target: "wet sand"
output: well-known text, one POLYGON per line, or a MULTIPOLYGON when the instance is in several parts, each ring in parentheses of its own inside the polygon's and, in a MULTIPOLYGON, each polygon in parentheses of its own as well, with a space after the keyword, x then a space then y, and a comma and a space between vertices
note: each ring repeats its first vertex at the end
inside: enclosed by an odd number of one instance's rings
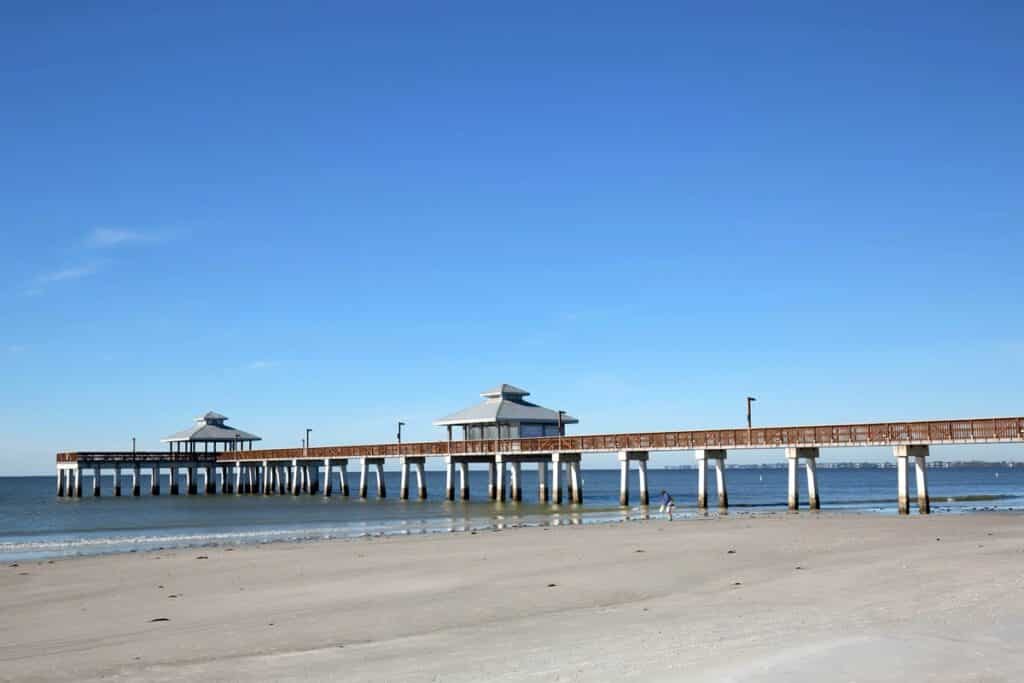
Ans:
POLYGON ((7 680, 131 679, 282 680, 312 679, 449 681, 680 680, 768 681, 811 676, 823 680, 1024 681, 1024 517, 1015 513, 902 517, 803 513, 549 528, 131 554, 0 566, 0 678, 7 680))

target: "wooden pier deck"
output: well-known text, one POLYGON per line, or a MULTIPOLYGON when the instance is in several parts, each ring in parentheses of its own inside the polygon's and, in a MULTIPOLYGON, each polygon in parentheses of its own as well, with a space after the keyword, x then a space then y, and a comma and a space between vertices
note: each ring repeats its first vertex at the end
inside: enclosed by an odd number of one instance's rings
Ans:
POLYGON ((584 453, 618 452, 621 472, 620 504, 629 505, 629 471, 634 463, 638 471, 641 506, 649 503, 646 465, 650 452, 694 451, 698 467, 698 508, 707 507, 707 469, 714 466, 719 507, 728 507, 724 462, 730 449, 784 449, 789 465, 788 508, 797 510, 797 469, 802 462, 807 469, 808 507, 820 508, 815 463, 822 448, 892 446, 897 463, 897 487, 899 512, 909 513, 908 461, 915 463, 918 506, 923 514, 931 510, 927 490, 926 460, 930 446, 1024 443, 1024 417, 993 418, 655 432, 476 440, 448 440, 424 442, 325 446, 306 448, 231 450, 219 452, 115 452, 81 451, 57 453, 58 495, 80 496, 82 473, 92 471, 94 495, 99 495, 102 470, 113 470, 115 495, 120 495, 121 469, 128 468, 133 478, 133 495, 139 495, 139 475, 142 468, 151 469, 151 495, 159 495, 161 472, 167 469, 170 494, 178 493, 178 468, 185 471, 187 493, 198 493, 197 474, 205 474, 204 492, 281 494, 322 493, 331 496, 336 470, 339 494, 349 495, 347 466, 350 459, 360 466, 359 496, 367 497, 370 467, 375 468, 377 496, 385 497, 383 466, 387 458, 398 458, 401 474, 400 498, 408 498, 410 467, 416 468, 419 498, 426 498, 424 464, 427 458, 443 458, 446 469, 446 498, 455 500, 455 467, 460 469, 460 498, 469 499, 468 471, 471 464, 487 464, 489 475, 488 495, 495 500, 522 500, 521 465, 534 463, 538 469, 538 501, 562 504, 562 480, 565 484, 567 503, 583 503, 581 464, 584 453))

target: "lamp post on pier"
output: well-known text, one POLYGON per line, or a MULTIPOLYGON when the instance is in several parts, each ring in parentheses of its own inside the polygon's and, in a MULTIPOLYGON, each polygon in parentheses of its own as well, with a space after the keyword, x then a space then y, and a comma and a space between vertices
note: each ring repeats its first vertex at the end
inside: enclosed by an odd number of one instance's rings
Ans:
POLYGON ((751 408, 753 402, 757 401, 756 397, 746 396, 746 411, 748 434, 748 445, 752 445, 751 441, 752 439, 752 412, 751 408))

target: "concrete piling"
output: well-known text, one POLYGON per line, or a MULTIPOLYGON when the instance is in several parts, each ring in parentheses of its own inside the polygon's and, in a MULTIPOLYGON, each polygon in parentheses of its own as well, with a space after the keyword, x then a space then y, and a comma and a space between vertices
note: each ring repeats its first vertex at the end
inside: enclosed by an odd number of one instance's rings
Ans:
MULTIPOLYGON (((629 506, 629 478, 630 462, 637 462, 640 491, 640 505, 645 506, 649 505, 649 491, 647 471, 648 451, 633 451, 621 450, 618 455, 620 466, 620 505, 629 506)), ((577 468, 580 463, 577 461, 577 468)))
POLYGON ((553 504, 562 504, 562 489, 560 479, 561 466, 559 453, 553 453, 552 458, 551 487, 551 499, 553 504))
POLYGON ((908 458, 914 458, 915 467, 918 508, 920 514, 930 514, 930 497, 928 492, 926 459, 929 454, 929 445, 900 445, 894 447, 894 454, 897 459, 898 493, 898 508, 900 514, 909 514, 909 505, 908 458))
POLYGON ((469 500, 470 496, 469 469, 469 463, 465 461, 459 462, 460 468, 460 496, 461 500, 469 500))
POLYGON ((518 460, 510 463, 511 477, 512 486, 511 487, 511 500, 517 502, 521 502, 522 496, 521 473, 522 475, 521 464, 518 460))
POLYGON ((418 496, 420 500, 425 500, 427 497, 427 490, 425 480, 425 459, 420 459, 415 463, 417 476, 418 496))
POLYGON ((716 483, 718 491, 719 507, 724 510, 728 508, 728 500, 725 477, 725 469, 724 462, 728 453, 722 449, 696 449, 695 454, 698 472, 698 508, 703 510, 707 509, 707 460, 715 461, 716 483))
POLYGON ((815 447, 786 447, 785 452, 788 463, 788 509, 792 511, 799 510, 798 472, 800 460, 804 460, 808 486, 808 508, 814 510, 820 509, 819 489, 816 477, 816 460, 820 454, 820 449, 815 447))
POLYGON ((546 462, 542 461, 537 463, 538 495, 538 500, 540 503, 544 503, 548 502, 547 474, 548 466, 546 462))
POLYGON ((805 464, 807 480, 809 510, 820 510, 820 504, 819 493, 816 476, 816 457, 813 457, 805 459, 805 464))
POLYGON ((454 462, 450 456, 445 458, 445 495, 447 501, 454 501, 454 462))
POLYGON ((386 490, 383 467, 383 458, 377 461, 375 466, 376 472, 377 487, 378 497, 382 499, 386 497, 386 490))
POLYGON ((505 462, 500 459, 496 459, 496 500, 500 502, 504 502, 506 498, 506 477, 505 462))
POLYGON ((907 472, 907 457, 905 447, 896 446, 897 467, 898 501, 898 513, 902 515, 909 514, 909 502, 907 472))
POLYGON ((344 497, 349 497, 349 490, 347 468, 347 459, 340 459, 339 464, 340 494, 344 497))
POLYGON ((400 500, 407 500, 409 496, 409 463, 406 458, 402 457, 400 460, 400 500))

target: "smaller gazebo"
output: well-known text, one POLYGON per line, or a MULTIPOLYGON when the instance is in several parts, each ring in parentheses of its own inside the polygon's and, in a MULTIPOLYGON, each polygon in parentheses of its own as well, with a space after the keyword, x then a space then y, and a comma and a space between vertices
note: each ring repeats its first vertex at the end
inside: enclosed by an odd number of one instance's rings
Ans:
POLYGON ((245 445, 251 452, 253 442, 261 440, 260 436, 226 425, 227 416, 211 411, 196 419, 194 426, 160 440, 168 443, 171 453, 199 453, 198 444, 203 444, 202 453, 218 453, 218 443, 222 452, 246 450, 245 445))

